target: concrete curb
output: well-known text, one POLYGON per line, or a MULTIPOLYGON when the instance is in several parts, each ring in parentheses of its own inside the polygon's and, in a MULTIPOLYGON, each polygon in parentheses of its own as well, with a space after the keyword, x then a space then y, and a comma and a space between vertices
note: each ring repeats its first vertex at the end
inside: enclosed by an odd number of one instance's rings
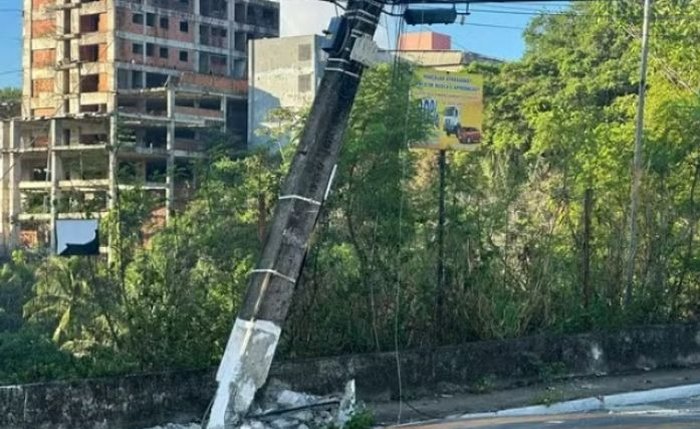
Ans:
POLYGON ((490 417, 507 417, 564 414, 607 410, 612 408, 654 403, 677 399, 683 399, 700 396, 700 384, 679 386, 601 396, 561 402, 549 405, 540 405, 509 409, 492 412, 467 414, 451 417, 455 419, 470 419, 490 417))

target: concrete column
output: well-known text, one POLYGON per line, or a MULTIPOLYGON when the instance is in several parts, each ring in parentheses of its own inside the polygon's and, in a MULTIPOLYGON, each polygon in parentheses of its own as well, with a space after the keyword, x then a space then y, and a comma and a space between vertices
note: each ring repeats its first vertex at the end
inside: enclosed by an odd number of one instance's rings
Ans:
POLYGON ((235 10, 236 0, 228 2, 227 36, 228 58, 228 76, 234 76, 235 68, 235 48, 234 44, 235 40, 235 10))
POLYGON ((111 212, 116 206, 118 196, 117 191, 117 172, 118 168, 117 157, 117 146, 118 148, 117 134, 118 130, 117 117, 116 112, 110 116, 109 123, 108 161, 108 179, 109 183, 108 198, 108 208, 111 212))
MULTIPOLYGON (((65 17, 71 13, 71 9, 57 9, 54 14, 56 32, 55 51, 55 64, 58 71, 54 74, 55 82, 54 86, 58 96, 55 97, 55 111, 58 115, 70 113, 64 107, 64 101, 63 94, 67 94, 71 91, 73 78, 71 69, 59 69, 57 64, 62 63, 64 64, 68 62, 70 56, 70 52, 66 50, 66 44, 63 39, 64 34, 68 34, 73 30, 70 28, 65 28, 65 17), (68 83, 64 82, 64 74, 68 72, 68 83)), ((70 41, 67 46, 70 48, 70 41)))
POLYGON ((60 197, 60 191, 58 185, 60 177, 60 160, 56 148, 61 145, 62 135, 62 122, 54 118, 50 122, 49 147, 48 146, 50 160, 49 158, 50 165, 49 169, 51 186, 50 189, 50 250, 52 254, 56 249, 56 244, 55 227, 58 216, 58 201, 60 197))
MULTIPOLYGON (((0 179, 0 252, 5 255, 9 250, 8 244, 9 232, 9 197, 10 189, 8 183, 9 179, 5 176, 0 179)), ((9 129, 10 123, 0 121, 0 171, 6 172, 9 171, 9 129)))
MULTIPOLYGON (((114 64, 117 55, 116 52, 117 47, 116 38, 117 14, 117 10, 113 0, 107 0, 107 15, 108 23, 107 34, 108 40, 113 42, 107 44, 107 60, 108 64, 114 64)), ((110 90, 113 92, 107 104, 107 112, 111 112, 116 110, 118 102, 117 101, 118 79, 116 67, 109 67, 108 71, 110 82, 110 90)))
POLYGON ((222 98, 221 96, 221 104, 220 109, 223 115, 224 120, 224 124, 221 129, 221 131, 225 133, 228 129, 227 124, 228 126, 227 119, 227 101, 228 101, 227 97, 223 96, 222 98))
MULTIPOLYGON (((200 0, 194 0, 193 4, 194 10, 194 15, 196 19, 190 23, 191 31, 193 31, 194 41, 195 46, 200 46, 201 42, 199 32, 200 21, 196 18, 200 18, 200 0)), ((194 63, 194 68, 196 72, 201 72, 200 67, 200 51, 195 49, 192 53, 192 59, 194 63)))
POLYGON ((20 122, 16 120, 11 120, 10 123, 8 147, 10 151, 9 164, 12 168, 9 172, 9 208, 8 219, 9 227, 7 243, 10 248, 18 247, 19 242, 19 226, 17 222, 17 217, 21 210, 21 202, 19 186, 21 167, 19 154, 16 152, 20 146, 20 122))
POLYGON ((27 117, 31 116, 31 112, 32 68, 31 56, 32 48, 32 36, 31 25, 33 18, 32 0, 23 0, 23 34, 22 65, 23 71, 22 94, 22 117, 27 117))
MULTIPOLYGON (((118 130, 117 119, 117 113, 113 112, 109 119, 108 130, 109 135, 108 139, 108 184, 107 207, 110 212, 117 207, 118 190, 117 175, 118 166, 117 155, 118 143, 117 134, 118 130)), ((114 255, 112 250, 113 246, 113 238, 111 233, 108 237, 108 244, 107 259, 110 266, 113 262, 114 255)))
POLYGON ((246 58, 247 66, 248 96, 247 105, 247 128, 246 147, 253 147, 255 137, 254 130, 257 128, 257 124, 255 116, 256 106, 256 66, 255 62, 256 60, 255 51, 257 42, 255 40, 247 41, 248 53, 246 58))
POLYGON ((174 155, 175 143, 175 91, 173 87, 168 87, 167 92, 167 116, 168 114, 166 149, 167 155, 166 178, 166 223, 170 221, 175 195, 175 180, 174 176, 175 166, 175 159, 174 155))

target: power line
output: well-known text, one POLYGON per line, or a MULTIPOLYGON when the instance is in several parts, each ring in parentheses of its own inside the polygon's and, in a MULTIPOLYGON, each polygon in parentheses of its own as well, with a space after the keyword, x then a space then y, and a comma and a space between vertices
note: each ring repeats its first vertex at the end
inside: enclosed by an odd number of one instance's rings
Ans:
POLYGON ((524 27, 512 26, 496 24, 478 23, 472 22, 466 22, 462 24, 459 25, 462 25, 481 27, 490 28, 506 29, 523 31, 527 28, 524 27))

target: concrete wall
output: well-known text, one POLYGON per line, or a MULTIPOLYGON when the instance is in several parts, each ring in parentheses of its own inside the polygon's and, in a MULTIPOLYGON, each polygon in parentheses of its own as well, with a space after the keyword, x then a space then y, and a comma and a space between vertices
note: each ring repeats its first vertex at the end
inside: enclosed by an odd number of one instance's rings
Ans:
POLYGON ((249 50, 250 55, 249 68, 250 83, 249 94, 249 108, 248 139, 249 145, 255 146, 266 142, 255 133, 264 127, 277 125, 268 122, 268 116, 271 111, 278 108, 287 108, 293 110, 299 110, 310 106, 313 102, 325 62, 325 54, 320 49, 321 36, 309 35, 274 39, 265 39, 252 41, 249 50))
MULTIPOLYGON (((616 332, 566 336, 539 336, 507 341, 479 342, 438 349, 433 353, 427 349, 401 352, 401 363, 404 392, 428 392, 438 383, 450 383, 465 386, 478 385, 486 380, 500 387, 525 383, 552 375, 565 377, 624 372, 652 368, 686 367, 700 365, 700 324, 641 327, 616 332)), ((35 429, 42 428, 71 429, 138 429, 166 422, 186 422, 200 420, 215 392, 214 369, 127 376, 127 377, 0 387, 0 429, 35 429)), ((355 378, 360 398, 366 400, 389 399, 397 393, 395 356, 392 352, 373 354, 312 359, 278 363, 272 367, 271 377, 290 384, 294 389, 323 394, 338 390, 346 380, 355 378)))

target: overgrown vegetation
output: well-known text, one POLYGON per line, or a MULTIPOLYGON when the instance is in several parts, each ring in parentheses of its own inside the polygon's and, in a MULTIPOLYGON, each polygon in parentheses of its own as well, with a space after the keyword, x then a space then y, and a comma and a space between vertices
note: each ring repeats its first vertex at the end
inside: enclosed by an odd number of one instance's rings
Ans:
POLYGON ((22 94, 20 88, 9 87, 0 88, 0 120, 10 119, 20 116, 21 112, 22 94))
MULTIPOLYGON (((526 31, 527 52, 520 61, 499 66, 472 64, 472 70, 486 75, 487 120, 480 152, 448 154, 445 305, 442 315, 435 312, 437 174, 435 153, 406 150, 407 144, 425 137, 426 120, 407 94, 412 78, 408 68, 379 67, 366 74, 351 120, 335 184, 311 248, 280 353, 287 357, 372 351, 425 346, 551 332, 575 332, 637 324, 696 320, 700 305, 700 267, 697 190, 700 173, 700 99, 694 89, 700 80, 699 45, 688 42, 700 38, 697 7, 671 0, 657 0, 652 49, 638 249, 630 300, 625 299, 624 261, 628 253, 628 214, 639 52, 637 34, 642 15, 638 2, 618 2, 614 10, 605 2, 575 3, 570 13, 537 17, 526 31)), ((279 151, 277 140, 300 131, 301 119, 286 112, 282 122, 287 128, 270 132, 271 149, 238 156, 219 146, 198 170, 198 195, 168 226, 147 241, 142 225, 157 204, 143 191, 122 192, 118 206, 105 221, 103 228, 112 238, 113 260, 36 258, 18 252, 0 271, 0 339, 1 383, 122 371, 208 366, 219 360, 267 226, 294 143, 279 151)))

